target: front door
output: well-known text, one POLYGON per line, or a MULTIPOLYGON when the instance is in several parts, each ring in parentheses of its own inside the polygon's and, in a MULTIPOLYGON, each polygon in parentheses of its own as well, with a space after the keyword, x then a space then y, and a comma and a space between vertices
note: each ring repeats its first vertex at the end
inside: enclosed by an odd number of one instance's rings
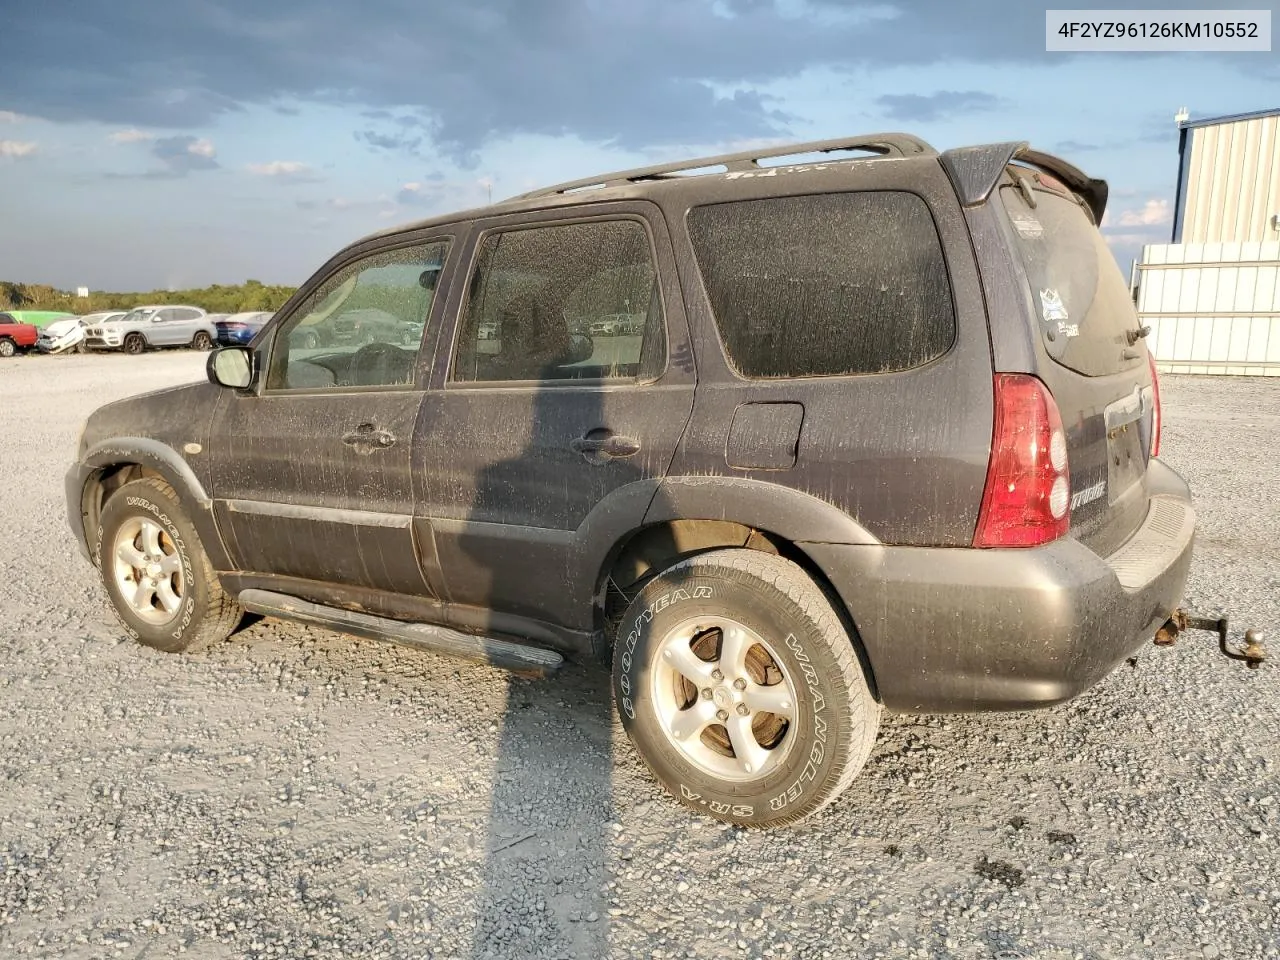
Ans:
POLYGON ((420 348, 450 247, 449 238, 429 237, 411 243, 385 246, 341 263, 271 331, 261 352, 264 362, 256 395, 224 393, 214 416, 211 435, 215 508, 218 523, 241 570, 425 596, 436 594, 420 570, 413 529, 412 437, 422 398, 420 348), (358 325, 363 334, 324 347, 310 333, 319 325, 358 325), (376 315, 377 324, 359 322, 376 315))
POLYGON ((146 333, 148 342, 154 346, 172 346, 184 344, 190 341, 191 337, 189 317, 193 311, 172 307, 167 307, 158 310, 151 315, 150 328, 146 333))
POLYGON ((456 333, 445 326, 415 445, 427 518, 450 601, 582 629, 589 628, 595 571, 588 561, 610 530, 638 526, 665 472, 691 411, 695 378, 688 358, 687 330, 664 222, 652 204, 593 205, 588 216, 575 211, 490 221, 474 243, 467 285, 458 292, 456 333))

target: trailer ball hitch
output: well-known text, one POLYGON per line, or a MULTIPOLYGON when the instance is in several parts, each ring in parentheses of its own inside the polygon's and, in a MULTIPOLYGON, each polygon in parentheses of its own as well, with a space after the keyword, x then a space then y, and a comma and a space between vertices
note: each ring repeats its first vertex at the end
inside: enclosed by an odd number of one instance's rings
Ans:
POLYGON ((1261 633, 1251 629, 1245 630, 1241 645, 1230 644, 1228 640, 1228 619, 1224 617, 1218 618, 1202 617, 1179 608, 1155 634, 1154 643, 1158 646, 1170 646, 1175 643, 1179 634, 1188 630, 1200 630, 1214 632, 1218 635, 1220 651, 1228 658, 1246 663, 1249 669, 1257 669, 1268 657, 1261 633))

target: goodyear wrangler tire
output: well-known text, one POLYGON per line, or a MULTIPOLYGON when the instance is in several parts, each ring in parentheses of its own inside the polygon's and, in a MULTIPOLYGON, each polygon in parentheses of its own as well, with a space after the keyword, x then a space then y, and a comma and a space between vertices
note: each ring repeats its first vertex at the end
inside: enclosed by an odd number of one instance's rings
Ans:
POLYGON ((880 708, 872 697, 850 637, 826 596, 801 568, 778 556, 730 548, 701 554, 677 563, 646 584, 624 614, 616 639, 613 668, 614 693, 625 730, 654 775, 675 798, 697 811, 740 825, 766 827, 798 822, 821 809, 844 790, 864 765, 878 730, 880 708))
POLYGON ((117 615, 133 637, 148 646, 170 653, 191 650, 222 640, 234 630, 244 611, 224 593, 191 521, 171 485, 161 480, 149 478, 128 482, 112 495, 103 508, 96 540, 96 563, 117 615))

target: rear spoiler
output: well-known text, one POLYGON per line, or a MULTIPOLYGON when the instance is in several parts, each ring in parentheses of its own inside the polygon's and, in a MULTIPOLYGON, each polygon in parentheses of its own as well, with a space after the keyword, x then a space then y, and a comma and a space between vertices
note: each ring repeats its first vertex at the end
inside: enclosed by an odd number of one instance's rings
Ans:
POLYGON ((939 159, 964 206, 977 206, 988 199, 1010 162, 1016 160, 1054 175, 1082 198, 1092 212, 1096 224, 1100 224, 1106 207, 1109 189, 1106 181, 1089 177, 1077 167, 1058 157, 1031 149, 1027 142, 1010 142, 952 149, 941 154, 939 159))

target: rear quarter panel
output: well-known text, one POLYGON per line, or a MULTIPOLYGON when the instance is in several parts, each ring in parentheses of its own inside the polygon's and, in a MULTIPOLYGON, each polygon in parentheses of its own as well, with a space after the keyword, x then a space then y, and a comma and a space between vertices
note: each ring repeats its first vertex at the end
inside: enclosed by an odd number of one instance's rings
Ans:
MULTIPOLYGON (((992 432, 992 370, 985 307, 968 230, 952 187, 935 157, 833 165, 822 171, 723 180, 713 189, 674 188, 666 205, 685 291, 699 372, 699 385, 693 416, 669 475, 741 477, 794 488, 839 507, 884 544, 959 546, 971 543, 982 496, 992 432), (917 194, 927 203, 942 241, 956 315, 956 338, 949 352, 921 367, 897 373, 770 380, 743 380, 727 362, 687 228, 686 215, 693 204, 778 196, 861 190, 895 190, 917 194), (793 465, 767 469, 731 467, 727 451, 730 427, 741 403, 782 402, 804 407, 793 465)), ((726 517, 751 523, 751 517, 732 517, 731 492, 727 491, 726 517)), ((892 230, 893 224, 868 224, 868 229, 892 230)))

